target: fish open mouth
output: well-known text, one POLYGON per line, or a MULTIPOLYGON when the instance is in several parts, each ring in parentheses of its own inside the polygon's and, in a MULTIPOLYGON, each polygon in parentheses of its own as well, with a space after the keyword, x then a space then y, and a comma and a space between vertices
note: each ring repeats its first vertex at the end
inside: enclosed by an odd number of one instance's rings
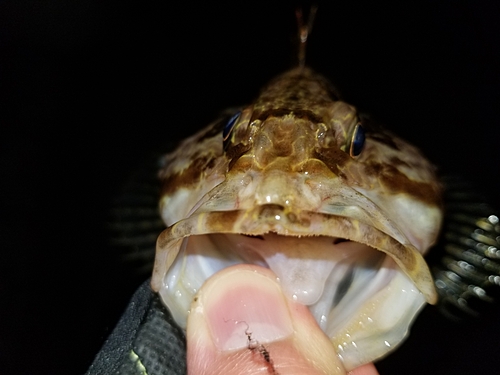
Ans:
POLYGON ((390 222, 377 228, 353 217, 303 211, 292 211, 279 205, 265 204, 249 210, 215 211, 198 210, 195 214, 170 226, 159 236, 152 285, 154 290, 158 291, 179 326, 185 329, 187 318, 193 298, 208 278, 227 267, 243 264, 252 264, 270 269, 279 281, 286 297, 308 307, 320 327, 330 339, 347 370, 384 356, 404 339, 414 318, 426 301, 433 303, 436 297, 429 270, 419 251, 409 243, 401 243, 390 234, 390 222))

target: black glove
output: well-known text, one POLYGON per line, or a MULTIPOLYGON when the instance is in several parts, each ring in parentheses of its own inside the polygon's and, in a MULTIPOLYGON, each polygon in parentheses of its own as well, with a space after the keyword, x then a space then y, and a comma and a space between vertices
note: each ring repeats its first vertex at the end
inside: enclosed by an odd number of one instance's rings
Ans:
POLYGON ((120 319, 117 325, 95 358, 86 375, 107 375, 111 374, 130 375, 186 375, 186 351, 185 336, 182 330, 176 326, 168 311, 162 304, 158 295, 151 290, 148 279, 134 294, 126 310, 120 319))

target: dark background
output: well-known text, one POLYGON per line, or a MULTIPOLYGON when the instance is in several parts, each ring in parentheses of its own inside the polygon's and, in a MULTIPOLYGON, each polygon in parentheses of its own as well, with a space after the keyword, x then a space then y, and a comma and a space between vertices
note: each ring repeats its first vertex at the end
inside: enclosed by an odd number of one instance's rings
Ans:
MULTIPOLYGON (((291 66, 295 28, 294 6, 252 2, 242 5, 174 3, 163 1, 19 0, 0 3, 0 218, 0 373, 5 374, 83 374, 125 307, 130 296, 142 280, 108 245, 107 216, 111 201, 131 174, 152 151, 164 148, 208 123, 222 108, 249 102, 267 80, 291 66)), ((418 146, 446 172, 459 173, 478 184, 488 200, 500 208, 498 195, 500 158, 499 153, 499 7, 492 1, 388 3, 341 2, 321 3, 307 53, 308 64, 334 80, 347 101, 371 113, 418 146)), ((378 365, 382 374, 472 374, 497 372, 500 325, 498 303, 479 319, 459 325, 442 318, 433 308, 427 308, 413 327, 411 337, 402 348, 378 365)))

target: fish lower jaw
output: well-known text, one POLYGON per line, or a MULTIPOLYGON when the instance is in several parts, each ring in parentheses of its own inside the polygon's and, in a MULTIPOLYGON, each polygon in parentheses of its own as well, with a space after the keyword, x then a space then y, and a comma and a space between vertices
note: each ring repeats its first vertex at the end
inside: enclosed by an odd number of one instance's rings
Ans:
POLYGON ((196 294, 208 279, 227 267, 250 264, 270 269, 276 276, 285 297, 306 306, 334 347, 346 371, 384 356, 398 346, 406 336, 413 320, 425 303, 425 297, 388 255, 363 244, 325 236, 301 237, 284 236, 273 233, 251 236, 215 233, 188 237, 183 240, 179 253, 163 280, 159 293, 179 326, 186 330, 187 317, 196 294))

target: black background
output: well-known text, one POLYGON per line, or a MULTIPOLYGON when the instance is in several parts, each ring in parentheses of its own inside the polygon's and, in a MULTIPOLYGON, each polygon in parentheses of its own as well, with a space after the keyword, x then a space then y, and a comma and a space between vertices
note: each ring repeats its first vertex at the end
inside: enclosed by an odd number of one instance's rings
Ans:
MULTIPOLYGON (((1 188, 0 317, 0 373, 5 374, 83 374, 142 279, 110 250, 105 224, 110 202, 130 174, 152 151, 165 148, 209 122, 222 108, 249 102, 267 80, 291 66, 295 29, 294 6, 261 2, 229 5, 185 2, 181 5, 163 1, 21 0, 0 3, 0 184, 1 188)), ((443 171, 459 173, 478 184, 487 198, 499 208, 499 135, 499 7, 493 1, 433 2, 339 2, 321 3, 307 53, 307 63, 333 80, 349 102, 375 115, 392 129, 419 146, 443 171)), ((480 319, 457 326, 427 307, 414 326, 411 337, 402 348, 378 365, 381 374, 474 374, 498 370, 497 350, 500 336, 499 309, 497 304, 480 319)))

